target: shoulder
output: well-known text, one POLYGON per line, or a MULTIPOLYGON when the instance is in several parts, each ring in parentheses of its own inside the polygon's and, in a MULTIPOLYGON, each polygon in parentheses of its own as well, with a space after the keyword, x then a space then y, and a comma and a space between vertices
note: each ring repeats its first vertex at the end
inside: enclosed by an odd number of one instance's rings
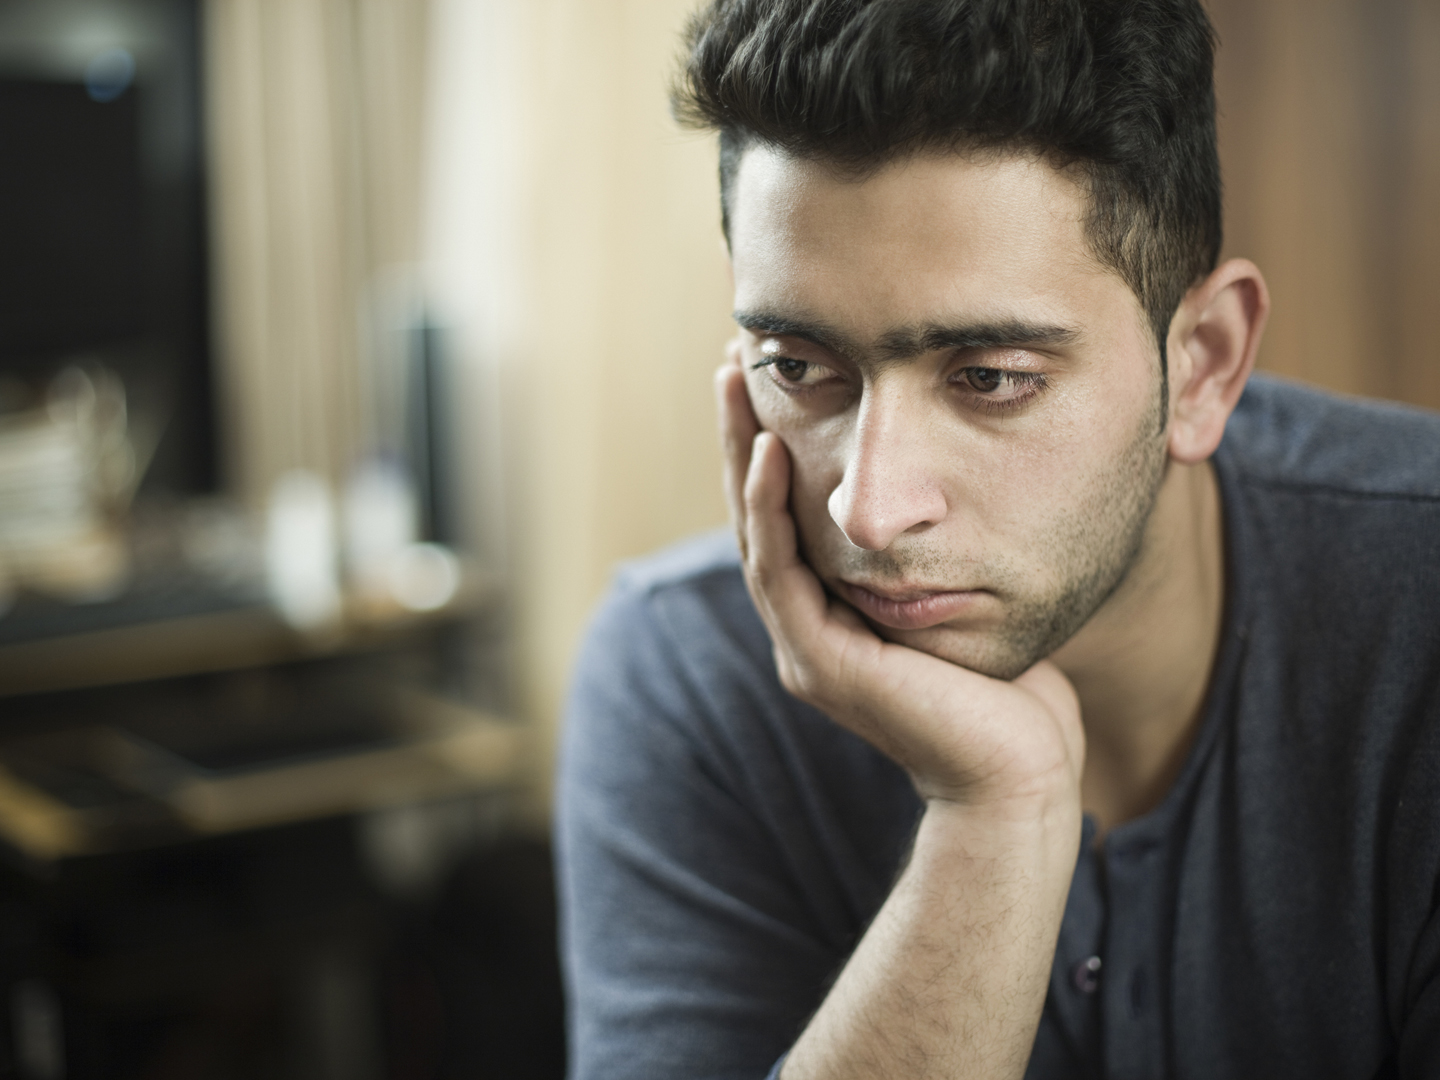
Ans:
MULTIPOLYGON (((623 774, 626 786, 647 788, 657 799, 667 792, 722 789, 740 805, 775 821, 803 816, 803 807, 825 804, 844 817, 858 790, 872 795, 862 816, 876 817, 876 806, 898 802, 908 813, 914 796, 904 775, 875 749, 783 690, 776 672, 770 638, 746 590, 734 542, 729 536, 712 532, 620 567, 583 644, 570 692, 562 743, 562 781, 589 787, 623 774)), ((858 835, 877 828, 874 820, 857 825, 858 835)), ((822 832, 834 823, 815 823, 822 832)))
POLYGON ((652 668, 697 668, 702 672, 716 666, 715 650, 743 653, 751 659, 768 656, 768 638, 745 588, 736 544, 728 530, 717 530, 693 537, 644 557, 620 564, 593 620, 581 655, 581 676, 599 659, 612 670, 619 661, 629 668, 640 662, 652 668))
POLYGON ((1413 665, 1418 652, 1440 656, 1440 627, 1432 615, 1440 600, 1440 414, 1406 406, 1348 398, 1270 378, 1257 378, 1241 400, 1216 459, 1229 541, 1228 557, 1238 586, 1276 616, 1308 629, 1298 636, 1311 648, 1325 640, 1356 658, 1367 652, 1356 638, 1366 631, 1387 644, 1386 659, 1413 665))
MULTIPOLYGON (((1439 762, 1436 725, 1440 696, 1440 492, 1440 414, 1398 405, 1347 398, 1269 378, 1257 378, 1246 393, 1216 457, 1227 535, 1226 560, 1232 623, 1246 643, 1245 686, 1257 725, 1281 740, 1287 761, 1300 753, 1320 755, 1306 775, 1351 776, 1370 769, 1375 784, 1390 774, 1376 762, 1391 762, 1398 771, 1421 761, 1428 772, 1439 762)), ((1279 748, 1256 759, 1282 760, 1279 748)))
POLYGON ((1247 389, 1216 456, 1235 584, 1274 614, 1308 630, 1299 636, 1311 646, 1330 638, 1337 649, 1357 656, 1365 651, 1355 637, 1366 628, 1390 646, 1384 655, 1411 664, 1419 651, 1440 649, 1440 632, 1432 613, 1440 602, 1440 414, 1399 405, 1348 398, 1262 376, 1247 389))
POLYGON ((717 738, 741 693, 770 690, 767 635, 746 593, 735 544, 721 532, 700 535, 652 554, 620 565, 584 636, 574 670, 564 724, 562 761, 590 776, 617 770, 629 780, 682 773, 715 758, 717 738))
POLYGON ((757 698, 772 706, 782 694, 773 671, 769 639, 746 591, 734 542, 726 532, 706 533, 618 567, 609 590, 599 606, 583 641, 574 675, 568 719, 571 726, 605 730, 614 739, 617 726, 632 731, 638 726, 652 730, 658 725, 685 731, 690 740, 738 711, 745 715, 754 710, 737 710, 740 700, 757 698))
POLYGON ((1358 498, 1440 501, 1440 413, 1398 404, 1346 397, 1270 376, 1255 376, 1248 387, 1227 428, 1222 453, 1244 483, 1358 498))
POLYGON ((1390 829, 1410 866, 1434 865, 1440 848, 1440 818, 1434 812, 1440 790, 1440 537, 1440 414, 1416 408, 1350 398, 1262 376, 1247 389, 1216 457, 1227 537, 1228 619, 1243 646, 1236 710, 1246 765, 1259 777, 1256 822, 1279 805, 1290 811, 1308 801, 1318 823, 1312 841, 1331 853, 1348 850, 1359 867, 1372 859, 1376 834, 1390 829), (1402 803, 1424 820, 1405 826, 1402 803))
POLYGON ((707 578, 732 577, 738 581, 740 576, 740 560, 733 533, 726 527, 694 536, 641 558, 621 563, 614 576, 614 591, 621 594, 651 594, 669 589, 686 589, 707 578))

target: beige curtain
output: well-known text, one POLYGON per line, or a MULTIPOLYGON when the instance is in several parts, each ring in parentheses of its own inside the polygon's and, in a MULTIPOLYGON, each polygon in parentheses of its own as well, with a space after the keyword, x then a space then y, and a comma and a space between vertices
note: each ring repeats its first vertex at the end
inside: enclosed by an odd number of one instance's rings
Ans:
POLYGON ((378 280, 417 259, 427 0, 207 0, 205 17, 216 340, 230 487, 250 505, 260 506, 274 477, 292 467, 308 467, 335 481, 374 437, 375 414, 365 331, 378 280))

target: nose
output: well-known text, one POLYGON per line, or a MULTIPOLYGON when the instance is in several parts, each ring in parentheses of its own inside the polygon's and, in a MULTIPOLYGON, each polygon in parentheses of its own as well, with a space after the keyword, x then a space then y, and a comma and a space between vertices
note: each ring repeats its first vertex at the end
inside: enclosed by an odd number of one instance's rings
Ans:
POLYGON ((866 550, 885 550, 898 536, 930 527, 944 519, 948 508, 939 475, 941 449, 930 446, 913 414, 897 396, 867 393, 863 399, 842 481, 830 494, 827 505, 829 513, 851 544, 866 550))

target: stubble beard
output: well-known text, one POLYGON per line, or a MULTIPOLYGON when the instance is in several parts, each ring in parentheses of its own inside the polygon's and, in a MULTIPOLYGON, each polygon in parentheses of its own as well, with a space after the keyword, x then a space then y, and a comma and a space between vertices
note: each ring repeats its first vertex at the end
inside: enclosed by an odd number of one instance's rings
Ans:
POLYGON ((994 678, 1011 680, 1056 651, 1078 631, 1122 585, 1142 554, 1148 525, 1169 463, 1164 441, 1149 414, 1113 467, 1091 484, 1084 500, 1049 523, 1042 538, 1030 550, 1054 553, 1055 586, 1040 594, 1034 593, 1034 574, 1003 555, 957 568, 955 558, 919 547, 871 552, 851 548, 837 576, 857 576, 873 580, 983 581, 1000 602, 1004 613, 999 625, 980 632, 943 626, 904 632, 866 620, 882 638, 920 650, 994 678))
POLYGON ((1148 527, 1168 464, 1164 446, 1148 423, 1147 430, 1133 439, 1115 469, 1089 502, 1056 523, 1052 550, 1064 553, 1059 586, 1050 596, 1026 597, 1016 589, 997 589, 1002 599, 1009 599, 1004 620, 988 656, 981 656, 976 670, 1000 679, 1013 679, 1063 646, 1120 589, 1143 553, 1148 527))

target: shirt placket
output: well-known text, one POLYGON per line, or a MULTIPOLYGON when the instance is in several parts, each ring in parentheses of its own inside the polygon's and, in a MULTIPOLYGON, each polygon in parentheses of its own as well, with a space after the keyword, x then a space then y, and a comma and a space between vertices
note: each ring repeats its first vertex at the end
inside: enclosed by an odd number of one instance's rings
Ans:
POLYGON ((1086 1076, 1096 1076, 1100 1057, 1099 990, 1103 969, 1102 948, 1105 919, 1105 905, 1101 883, 1099 859, 1093 848, 1095 823, 1087 816, 1079 855, 1060 931, 1050 989, 1049 1005, 1076 1057, 1086 1063, 1086 1076))
POLYGON ((1098 990, 1101 1005, 1104 1073, 1108 1080, 1154 1080, 1165 1075, 1165 1065, 1162 951, 1160 943, 1164 898, 1163 847, 1154 837, 1136 836, 1107 842, 1104 859, 1107 923, 1098 990))

